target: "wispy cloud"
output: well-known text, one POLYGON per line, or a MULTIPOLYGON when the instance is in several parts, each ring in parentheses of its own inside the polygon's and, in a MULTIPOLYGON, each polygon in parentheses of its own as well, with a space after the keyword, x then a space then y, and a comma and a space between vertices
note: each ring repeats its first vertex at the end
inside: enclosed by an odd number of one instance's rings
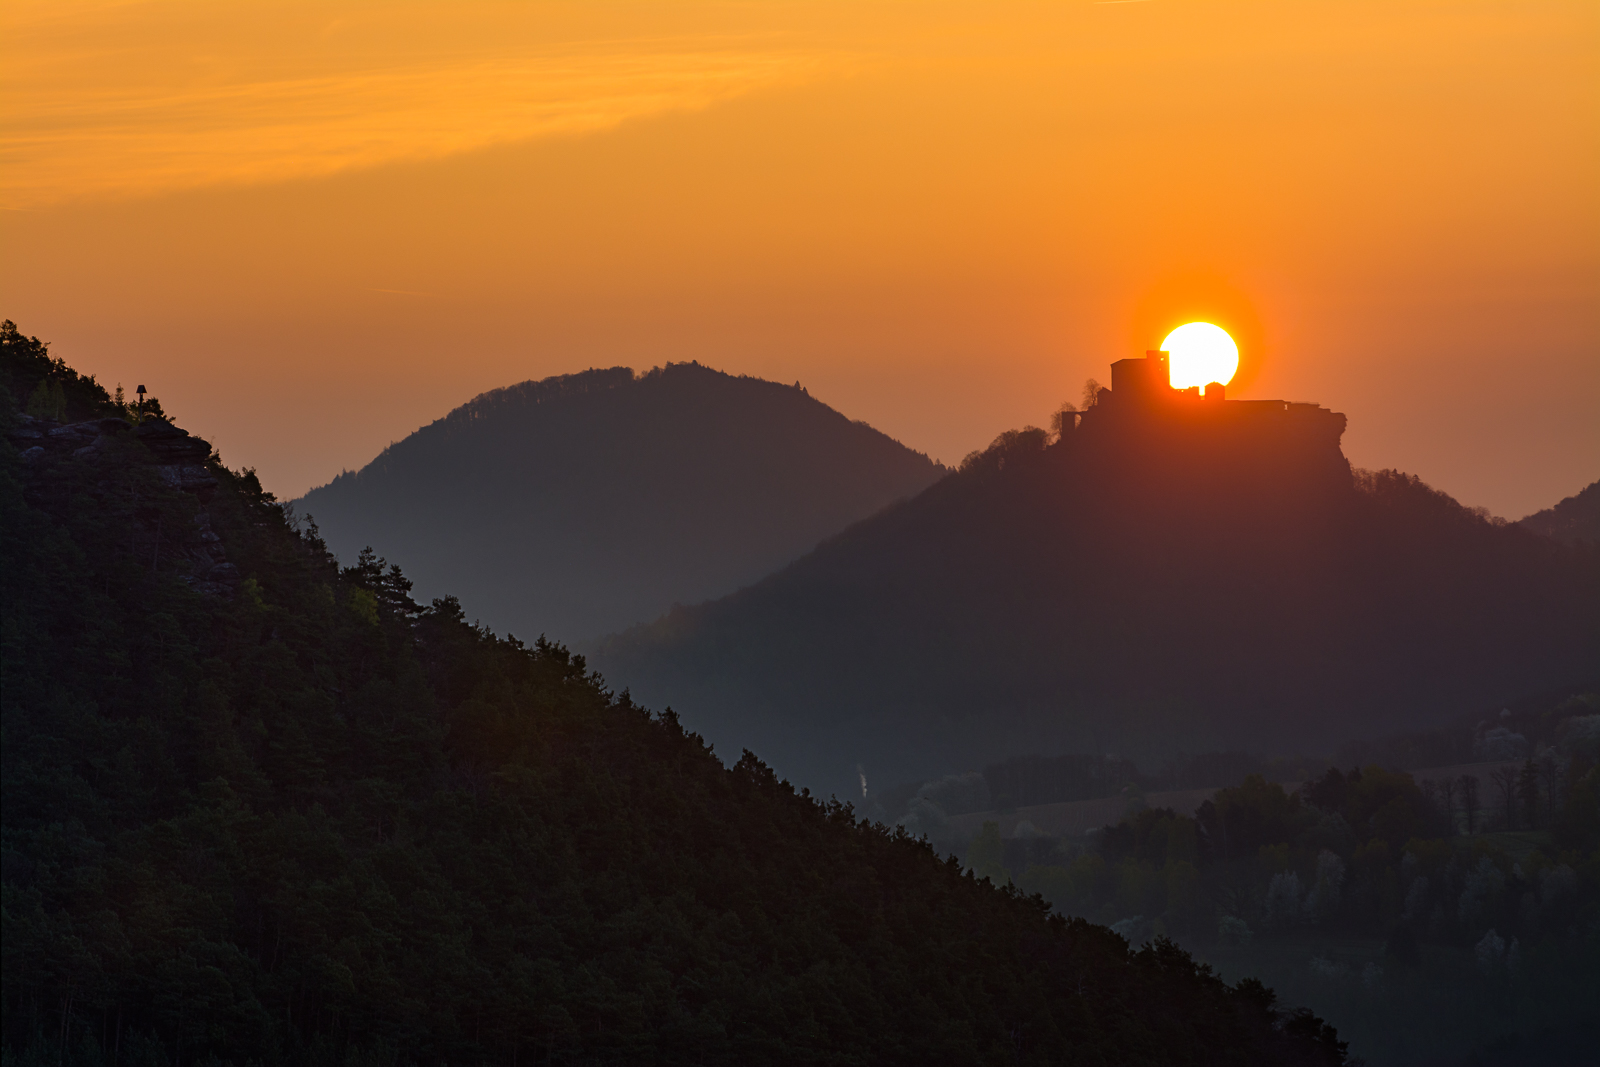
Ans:
POLYGON ((400 161, 435 158, 531 138, 608 130, 631 120, 707 106, 773 84, 809 78, 840 63, 842 58, 797 50, 699 46, 668 42, 619 43, 603 51, 515 58, 479 56, 302 77, 213 80, 195 87, 93 85, 80 88, 64 78, 42 91, 15 68, 6 79, 7 108, 0 130, 0 201, 11 208, 68 199, 134 195, 215 184, 281 181, 400 161))

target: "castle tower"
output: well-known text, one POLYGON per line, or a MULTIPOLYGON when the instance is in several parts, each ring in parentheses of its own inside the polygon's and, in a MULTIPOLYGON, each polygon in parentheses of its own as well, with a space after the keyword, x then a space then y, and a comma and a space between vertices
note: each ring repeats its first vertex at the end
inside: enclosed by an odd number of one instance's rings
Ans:
POLYGON ((1143 358, 1130 358, 1112 362, 1112 397, 1118 402, 1150 403, 1169 398, 1172 392, 1170 381, 1169 353, 1161 350, 1148 350, 1143 358))

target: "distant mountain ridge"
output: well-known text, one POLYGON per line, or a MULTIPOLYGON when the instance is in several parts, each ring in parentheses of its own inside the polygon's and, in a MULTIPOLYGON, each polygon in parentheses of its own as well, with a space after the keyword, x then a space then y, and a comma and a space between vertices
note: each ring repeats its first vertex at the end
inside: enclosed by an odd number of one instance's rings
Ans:
POLYGON ((1575 495, 1564 499, 1552 507, 1540 511, 1519 520, 1519 525, 1567 544, 1582 542, 1600 544, 1600 481, 1595 481, 1575 495))
POLYGON ((532 381, 485 393, 390 447, 362 469, 306 494, 295 506, 315 519, 332 550, 349 562, 364 545, 403 562, 422 593, 454 590, 500 633, 596 635, 657 617, 675 603, 692 603, 727 594, 774 571, 852 523, 925 488, 945 473, 940 465, 810 397, 803 388, 726 374, 694 363, 672 363, 638 375, 622 366, 532 381))
POLYGON ((780 772, 818 788, 856 792, 862 772, 876 785, 935 777, 1023 753, 1112 752, 1142 760, 1237 746, 1280 752, 1328 751, 1345 740, 1436 723, 1452 713, 1590 676, 1600 641, 1600 556, 1485 517, 1399 472, 1353 472, 1339 449, 1345 417, 1310 405, 1180 397, 1128 361, 1098 407, 1069 419, 1058 441, 1037 430, 1013 432, 917 498, 855 526, 767 580, 720 601, 682 610, 597 645, 591 657, 610 679, 646 700, 666 700, 722 750, 761 750, 780 772), (1140 400, 1146 377, 1166 391, 1140 400))

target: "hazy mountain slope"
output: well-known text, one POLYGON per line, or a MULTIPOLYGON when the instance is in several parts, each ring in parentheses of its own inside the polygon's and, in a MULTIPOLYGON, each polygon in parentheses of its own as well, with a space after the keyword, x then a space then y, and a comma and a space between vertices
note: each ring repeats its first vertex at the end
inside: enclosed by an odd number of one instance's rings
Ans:
POLYGON ((7 325, 0 337, 0 726, 3 730, 3 969, 0 1038, 5 1064, 800 1064, 1340 1064, 1336 1035, 1308 1013, 1281 1013, 1258 982, 1227 987, 1166 941, 1131 954, 1123 939, 966 874, 915 841, 858 823, 848 808, 797 794, 751 755, 727 767, 675 721, 616 697, 561 646, 513 643, 469 625, 453 597, 417 606, 399 572, 371 564, 341 570, 315 538, 298 535, 252 475, 225 470, 204 443, 157 419, 131 428, 102 389, 69 373, 7 325), (29 396, 44 377, 61 386, 70 423, 21 417, 11 391, 29 396))
POLYGON ((1344 738, 1381 733, 1594 673, 1600 641, 1597 556, 1485 519, 1414 480, 1392 472, 1352 475, 1331 429, 1315 441, 1231 436, 1187 426, 1085 419, 1086 424, 1046 449, 1042 434, 1016 436, 919 497, 860 524, 761 584, 720 601, 680 611, 602 643, 593 656, 612 680, 650 701, 670 700, 687 721, 725 749, 757 747, 784 773, 818 787, 854 791, 858 763, 875 784, 923 779, 1025 752, 1112 751, 1142 759, 1222 748, 1326 750, 1344 738))
POLYGON ((485 394, 387 449, 368 466, 309 493, 296 506, 314 516, 327 543, 348 562, 364 544, 405 561, 420 591, 458 593, 499 632, 595 635, 656 617, 676 602, 692 603, 730 592, 773 571, 851 523, 927 487, 943 469, 864 424, 852 422, 798 388, 725 374, 692 363, 667 365, 637 377, 622 367, 515 385, 485 394))
POLYGON ((1519 525, 1568 544, 1575 544, 1582 541, 1600 545, 1600 481, 1596 481, 1573 496, 1564 499, 1554 506, 1528 516, 1519 521, 1519 525))

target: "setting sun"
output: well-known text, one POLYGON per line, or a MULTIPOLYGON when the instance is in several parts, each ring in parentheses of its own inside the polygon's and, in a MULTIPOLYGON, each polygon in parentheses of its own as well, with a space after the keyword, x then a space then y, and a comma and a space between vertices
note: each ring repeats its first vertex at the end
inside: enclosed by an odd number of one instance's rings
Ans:
POLYGON ((1160 347, 1169 353, 1170 384, 1173 388, 1182 389, 1197 386, 1202 389, 1213 381, 1226 385, 1237 371, 1239 362, 1238 347, 1226 331, 1210 323, 1192 322, 1181 326, 1169 333, 1160 347))

